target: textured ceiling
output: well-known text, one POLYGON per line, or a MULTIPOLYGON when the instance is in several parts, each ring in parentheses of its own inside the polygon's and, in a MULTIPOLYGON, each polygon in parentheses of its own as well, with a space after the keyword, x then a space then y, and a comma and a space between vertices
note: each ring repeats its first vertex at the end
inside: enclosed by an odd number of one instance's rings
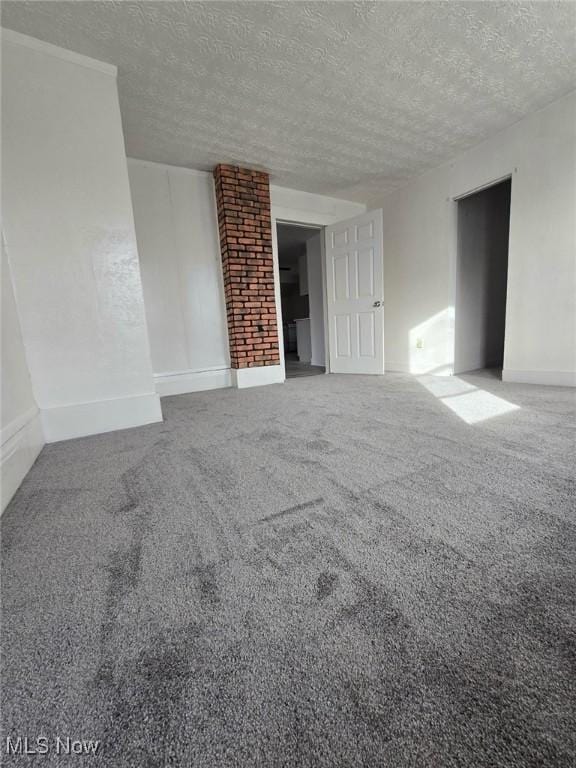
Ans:
POLYGON ((128 154, 133 157, 208 170, 221 161, 268 169, 275 184, 357 200, 366 200, 444 161, 576 87, 576 4, 551 2, 247 2, 24 2, 2 2, 2 25, 81 53, 118 65, 120 99, 128 154))

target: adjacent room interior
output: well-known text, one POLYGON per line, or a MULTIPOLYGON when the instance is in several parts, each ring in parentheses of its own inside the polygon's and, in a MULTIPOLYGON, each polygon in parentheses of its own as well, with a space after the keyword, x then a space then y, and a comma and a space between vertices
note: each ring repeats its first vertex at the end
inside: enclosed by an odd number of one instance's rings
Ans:
POLYGON ((569 2, 278 2, 3 1, 2 12, 1 528, 2 764, 69 765, 59 745, 72 743, 70 765, 134 768, 566 768, 576 766, 576 482, 576 226, 576 4, 569 2))
POLYGON ((324 289, 321 246, 322 229, 287 223, 277 223, 278 258, 280 278, 281 306, 286 377, 291 378, 320 374, 325 372, 324 312, 324 289))

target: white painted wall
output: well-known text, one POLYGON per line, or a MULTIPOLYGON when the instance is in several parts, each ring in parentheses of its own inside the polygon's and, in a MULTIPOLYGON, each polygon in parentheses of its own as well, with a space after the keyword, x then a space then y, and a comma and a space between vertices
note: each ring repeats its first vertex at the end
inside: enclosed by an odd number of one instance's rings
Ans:
POLYGON ((449 204, 447 200, 448 168, 441 168, 380 201, 383 212, 384 258, 384 294, 385 360, 386 369, 416 373, 428 371, 445 372, 453 364, 453 309, 451 294, 451 252, 449 234, 449 204))
POLYGON ((507 380, 564 384, 576 384, 576 93, 572 93, 442 166, 408 183, 404 188, 373 202, 371 206, 384 208, 385 306, 385 334, 387 369, 415 372, 452 371, 454 360, 454 308, 456 241, 456 204, 453 199, 512 174, 508 283, 508 299, 504 375, 507 380))
POLYGON ((455 351, 454 372, 458 373, 501 366, 503 360, 507 282, 507 264, 509 233, 510 184, 508 180, 458 201, 458 220, 455 319, 455 351))
POLYGON ((157 391, 164 395, 232 385, 214 188, 211 174, 130 159, 128 163, 153 364, 157 391))
POLYGON ((308 274, 309 307, 311 342, 311 364, 317 366, 325 366, 324 315, 324 288, 321 240, 324 232, 320 231, 306 241, 307 270, 308 274))
POLYGON ((1 471, 0 486, 1 503, 0 511, 3 511, 36 459, 44 443, 44 439, 38 410, 33 394, 13 289, 9 265, 3 242, 2 240, 1 289, 1 358, 0 377, 1 399, 0 422, 1 431, 0 450, 0 467, 1 471))
POLYGON ((2 70, 3 102, 3 179, 4 231, 35 397, 41 412, 47 441, 53 441, 161 420, 159 401, 154 389, 135 234, 114 68, 11 32, 3 31, 2 70))

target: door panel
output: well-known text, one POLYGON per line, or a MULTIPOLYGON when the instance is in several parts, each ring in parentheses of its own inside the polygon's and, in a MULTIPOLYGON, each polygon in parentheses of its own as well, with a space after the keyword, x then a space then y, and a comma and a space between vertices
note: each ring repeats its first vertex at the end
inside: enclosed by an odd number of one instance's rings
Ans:
POLYGON ((357 298, 368 298, 374 295, 374 252, 372 248, 359 250, 357 256, 357 298))
POLYGON ((337 373, 382 374, 384 370, 383 299, 383 259, 382 210, 376 210, 326 228, 325 250, 327 285, 327 304, 330 358, 330 371, 337 373))
POLYGON ((351 352, 351 331, 350 327, 351 321, 350 315, 336 315, 334 327, 335 331, 335 338, 336 356, 340 358, 350 358, 351 352))
POLYGON ((349 254, 345 253, 336 255, 333 261, 334 287, 334 301, 345 300, 350 299, 349 270, 349 254))
POLYGON ((375 320, 373 311, 368 313, 359 313, 358 317, 359 327, 359 356, 364 357, 373 358, 375 355, 375 320))

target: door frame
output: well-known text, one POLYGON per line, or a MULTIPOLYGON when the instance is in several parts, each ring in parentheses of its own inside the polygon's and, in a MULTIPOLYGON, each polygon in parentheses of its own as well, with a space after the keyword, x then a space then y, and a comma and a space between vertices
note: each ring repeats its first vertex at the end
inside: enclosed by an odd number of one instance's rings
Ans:
POLYGON ((322 274, 323 308, 325 353, 325 374, 330 373, 330 362, 327 311, 327 284, 325 270, 325 245, 323 233, 325 227, 338 222, 337 218, 331 215, 310 211, 279 206, 271 204, 272 242, 274 274, 278 340, 279 344, 280 361, 283 376, 285 380, 285 361, 280 282, 277 224, 287 224, 297 226, 315 228, 322 232, 320 253, 322 274))

